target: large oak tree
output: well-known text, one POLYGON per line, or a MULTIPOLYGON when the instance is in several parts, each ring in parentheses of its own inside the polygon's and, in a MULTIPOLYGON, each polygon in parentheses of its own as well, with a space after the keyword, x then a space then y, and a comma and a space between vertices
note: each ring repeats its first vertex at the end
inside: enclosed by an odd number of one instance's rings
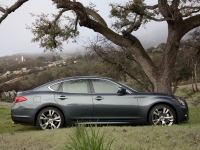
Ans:
POLYGON ((111 4, 111 13, 110 17, 114 17, 115 21, 111 27, 108 26, 106 22, 93 7, 85 7, 82 3, 69 0, 52 0, 59 10, 59 14, 54 16, 54 21, 49 21, 47 15, 42 15, 30 28, 35 36, 34 41, 40 41, 40 45, 50 50, 58 48, 61 44, 61 40, 68 40, 68 38, 75 38, 78 34, 77 29, 77 25, 83 26, 90 29, 100 34, 115 44, 129 51, 129 52, 137 63, 141 66, 147 76, 154 86, 154 91, 159 92, 171 93, 172 91, 171 87, 173 71, 180 43, 180 41, 184 35, 196 27, 200 26, 200 4, 199 0, 158 0, 156 4, 151 6, 146 5, 143 0, 132 0, 128 1, 124 0, 126 2, 119 4, 111 4), (159 22, 165 21, 168 26, 168 35, 165 49, 162 56, 162 61, 159 66, 156 66, 138 39, 134 36, 134 32, 143 24, 147 23, 152 20, 159 22), (63 25, 60 19, 67 11, 72 11, 75 16, 75 20, 65 17, 65 20, 69 20, 69 24, 63 25))

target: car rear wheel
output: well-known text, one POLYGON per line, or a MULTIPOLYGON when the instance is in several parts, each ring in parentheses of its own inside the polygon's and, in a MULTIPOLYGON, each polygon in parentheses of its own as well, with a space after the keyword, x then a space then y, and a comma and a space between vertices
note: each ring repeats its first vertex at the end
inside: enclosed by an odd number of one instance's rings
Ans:
POLYGON ((63 127, 64 123, 64 118, 61 112, 57 108, 51 107, 47 107, 49 108, 45 108, 40 111, 37 117, 37 125, 40 129, 44 130, 49 129, 55 129, 63 127))
POLYGON ((162 104, 163 105, 157 105, 150 110, 149 117, 149 121, 150 125, 163 125, 170 126, 174 123, 176 123, 176 116, 175 112, 170 106, 162 104))

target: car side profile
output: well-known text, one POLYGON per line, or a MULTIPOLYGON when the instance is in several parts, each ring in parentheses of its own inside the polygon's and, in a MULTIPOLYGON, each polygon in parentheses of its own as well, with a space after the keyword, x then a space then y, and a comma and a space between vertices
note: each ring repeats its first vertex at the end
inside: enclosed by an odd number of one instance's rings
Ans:
POLYGON ((188 107, 186 101, 176 96, 167 94, 157 93, 138 92, 128 86, 110 78, 91 76, 82 76, 78 77, 72 77, 59 79, 45 84, 31 90, 17 93, 11 112, 11 116, 14 123, 36 125, 41 129, 53 129, 62 127, 71 124, 81 123, 88 124, 140 124, 161 125, 165 125, 170 126, 175 123, 183 123, 188 121, 188 107))

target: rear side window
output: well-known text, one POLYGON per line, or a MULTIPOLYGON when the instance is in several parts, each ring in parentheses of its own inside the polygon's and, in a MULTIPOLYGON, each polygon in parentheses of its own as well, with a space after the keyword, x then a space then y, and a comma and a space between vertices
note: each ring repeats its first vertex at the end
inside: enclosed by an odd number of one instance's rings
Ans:
POLYGON ((50 88, 49 86, 50 90, 55 91, 57 91, 59 87, 60 83, 56 83, 58 84, 51 85, 50 88))
POLYGON ((63 82, 62 89, 58 91, 62 91, 68 93, 88 93, 88 89, 87 80, 83 79, 80 79, 76 80, 72 80, 63 82))

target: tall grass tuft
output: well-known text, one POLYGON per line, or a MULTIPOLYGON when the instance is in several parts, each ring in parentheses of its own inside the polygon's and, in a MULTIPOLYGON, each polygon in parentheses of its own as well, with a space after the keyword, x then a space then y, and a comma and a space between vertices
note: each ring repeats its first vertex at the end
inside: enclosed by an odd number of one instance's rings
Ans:
POLYGON ((112 144, 114 139, 111 138, 106 136, 105 133, 100 133, 100 127, 90 125, 89 127, 86 127, 83 125, 78 124, 73 130, 71 135, 69 135, 70 139, 71 139, 71 143, 68 145, 66 147, 67 150, 110 150, 110 148, 112 144))

